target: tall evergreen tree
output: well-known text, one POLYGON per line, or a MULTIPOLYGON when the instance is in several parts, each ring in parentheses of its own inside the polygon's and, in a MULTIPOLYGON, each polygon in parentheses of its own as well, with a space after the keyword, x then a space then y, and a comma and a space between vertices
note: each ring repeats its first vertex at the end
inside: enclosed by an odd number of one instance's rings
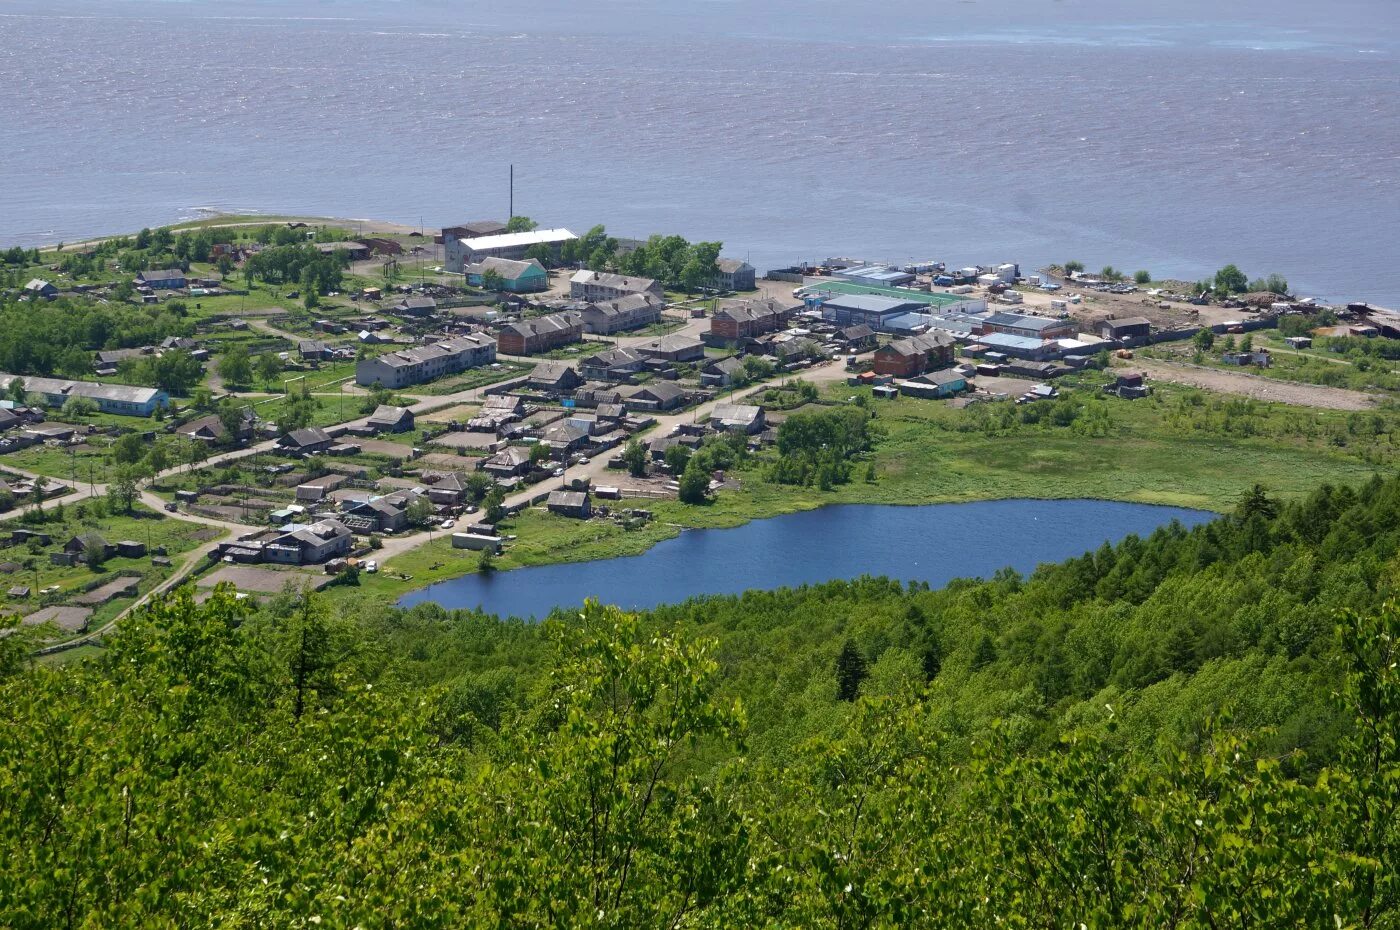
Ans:
POLYGON ((839 700, 853 702, 858 698, 862 682, 868 677, 869 673, 865 659, 853 641, 848 638, 836 660, 837 696, 839 700))

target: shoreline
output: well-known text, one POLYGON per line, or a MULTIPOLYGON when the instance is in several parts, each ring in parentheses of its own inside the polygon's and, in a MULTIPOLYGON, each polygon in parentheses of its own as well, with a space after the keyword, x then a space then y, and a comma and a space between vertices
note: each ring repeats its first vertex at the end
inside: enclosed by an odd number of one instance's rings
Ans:
MULTIPOLYGON (((206 217, 147 228, 167 228, 176 233, 208 228, 242 228, 302 222, 309 226, 354 227, 357 235, 375 234, 404 235, 419 233, 427 237, 432 227, 419 227, 378 219, 271 213, 267 214, 210 212, 206 217)), ((72 240, 51 239, 36 246, 41 251, 53 250, 61 253, 115 239, 134 236, 137 231, 95 234, 72 240)))
MULTIPOLYGON (((311 214, 270 212, 266 213, 249 210, 228 212, 194 207, 193 212, 206 214, 195 219, 183 219, 148 227, 152 229, 167 228, 177 232, 208 228, 254 227, 263 225, 300 222, 305 224, 349 228, 357 235, 408 235, 417 233, 426 238, 434 236, 440 228, 432 224, 417 225, 372 217, 348 217, 311 214)), ((75 247, 88 246, 107 240, 135 235, 137 229, 113 233, 85 233, 72 240, 62 239, 55 234, 38 235, 33 246, 23 242, 10 243, 42 250, 55 250, 60 244, 64 253, 75 247)), ((1310 294, 1328 304, 1342 304, 1358 301, 1370 304, 1378 309, 1389 310, 1392 306, 1400 308, 1400 295, 1379 299, 1336 293, 1329 291, 1310 294)), ((1050 266, 1050 259, 1039 262, 1030 262, 1025 265, 1043 272, 1050 266)), ((1199 274, 1208 276, 1211 272, 1203 267, 1199 274)), ((788 263, 805 260, 798 258, 787 258, 788 263)), ((753 251, 753 243, 748 243, 745 251, 753 251)))

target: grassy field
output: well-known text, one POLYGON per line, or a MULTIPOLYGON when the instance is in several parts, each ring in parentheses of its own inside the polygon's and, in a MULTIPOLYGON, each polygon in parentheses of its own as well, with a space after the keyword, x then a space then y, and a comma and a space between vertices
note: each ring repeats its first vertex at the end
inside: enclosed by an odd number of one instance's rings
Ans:
MULTIPOLYGON (((77 446, 51 446, 41 443, 0 457, 0 469, 6 466, 55 478, 68 482, 105 484, 115 466, 109 447, 119 437, 109 434, 90 436, 87 441, 77 446)), ((153 429, 157 431, 155 442, 163 448, 170 463, 189 461, 190 442, 180 437, 161 432, 162 424, 140 418, 116 417, 129 432, 133 429, 144 431, 153 429)))
MULTIPOLYGON (((363 396, 339 393, 339 394, 320 396, 316 398, 319 403, 312 416, 311 426, 325 427, 361 417, 360 406, 363 401, 363 396)), ((253 402, 254 409, 258 416, 266 420, 275 421, 285 401, 284 397, 267 398, 253 402)))
POLYGON ((1243 371, 1266 378, 1383 394, 1393 397, 1400 396, 1400 369, 1395 361, 1344 348, 1350 340, 1319 339, 1312 348, 1301 350, 1290 348, 1278 332, 1262 331, 1252 335, 1255 348, 1268 348, 1272 354, 1272 364, 1267 368, 1248 367, 1243 369, 1221 361, 1222 347, 1219 339, 1212 351, 1198 354, 1190 347, 1156 348, 1144 353, 1151 357, 1188 361, 1227 371, 1243 371), (1334 351, 1328 347, 1334 343, 1342 350, 1334 351))

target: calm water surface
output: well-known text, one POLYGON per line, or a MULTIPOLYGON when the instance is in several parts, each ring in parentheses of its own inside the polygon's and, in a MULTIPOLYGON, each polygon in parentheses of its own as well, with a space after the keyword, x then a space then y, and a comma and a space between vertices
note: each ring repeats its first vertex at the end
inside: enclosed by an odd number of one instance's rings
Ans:
POLYGON ((924 581, 936 587, 958 577, 987 577, 1006 565, 1027 573, 1043 562, 1058 562, 1134 534, 1145 535, 1174 520, 1190 527, 1216 518, 1215 514, 1196 510, 1094 500, 1016 500, 909 507, 858 505, 835 506, 759 520, 731 529, 689 530, 634 557, 518 569, 489 576, 472 575, 436 584, 403 597, 401 606, 433 601, 449 608, 480 608, 503 616, 544 617, 555 607, 576 605, 590 597, 629 608, 646 608, 706 594, 727 594, 874 575, 924 581))
POLYGON ((1080 260, 1196 279, 1233 260, 1254 277, 1278 270, 1308 294, 1400 303, 1400 2, 1383 0, 981 0, 975 2, 771 0, 7 0, 0 4, 0 107, 7 125, 0 164, 0 243, 68 240, 196 216, 200 207, 374 217, 430 225, 505 214, 507 164, 516 164, 518 212, 577 229, 600 221, 621 236, 669 232, 716 240, 761 268, 834 255, 976 263, 1080 260))

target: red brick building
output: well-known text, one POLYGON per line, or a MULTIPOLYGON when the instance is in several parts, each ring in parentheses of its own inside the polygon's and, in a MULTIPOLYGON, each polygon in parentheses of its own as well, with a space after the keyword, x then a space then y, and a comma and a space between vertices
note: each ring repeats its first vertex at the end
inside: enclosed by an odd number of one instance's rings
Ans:
POLYGON ((789 304, 775 298, 728 300, 721 302, 711 319, 710 333, 713 338, 730 341, 757 336, 784 328, 785 324, 801 308, 801 304, 789 304))
POLYGON ((545 352, 581 340, 584 330, 582 318, 577 312, 564 312, 534 319, 524 320, 503 326, 498 336, 497 347, 499 353, 509 355, 528 355, 545 352))
POLYGON ((940 334, 922 334, 895 341, 877 349, 873 357, 875 374, 902 378, 910 378, 928 371, 952 364, 954 343, 951 337, 940 334))

